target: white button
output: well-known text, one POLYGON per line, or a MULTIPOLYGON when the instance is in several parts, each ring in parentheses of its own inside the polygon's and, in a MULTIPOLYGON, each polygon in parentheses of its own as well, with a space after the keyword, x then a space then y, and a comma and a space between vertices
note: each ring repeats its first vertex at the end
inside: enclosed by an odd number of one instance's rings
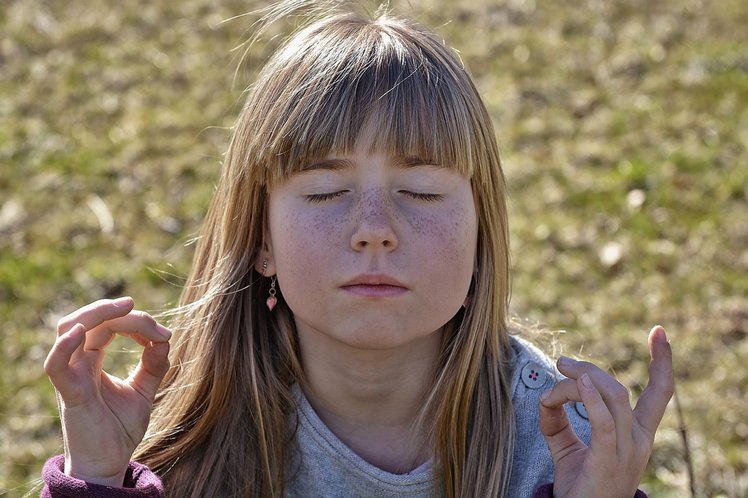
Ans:
POLYGON ((544 386, 546 381, 547 375, 545 370, 538 364, 534 362, 528 362, 523 368, 521 374, 521 379, 525 386, 531 389, 538 389, 544 386))
POLYGON ((585 405, 581 402, 576 402, 575 404, 575 408, 578 414, 585 419, 589 420, 589 418, 585 405))

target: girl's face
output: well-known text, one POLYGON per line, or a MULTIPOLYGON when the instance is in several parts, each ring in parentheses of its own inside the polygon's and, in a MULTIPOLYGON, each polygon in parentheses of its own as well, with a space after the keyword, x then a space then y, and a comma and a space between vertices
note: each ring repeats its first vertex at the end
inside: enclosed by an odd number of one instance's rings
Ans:
POLYGON ((269 196, 269 251, 280 289, 293 314, 301 338, 314 334, 359 349, 386 349, 401 346, 425 337, 437 331, 453 317, 465 300, 472 277, 477 240, 477 219, 470 182, 458 172, 425 164, 416 158, 401 158, 370 152, 368 143, 360 143, 352 153, 330 155, 323 160, 312 164, 272 190, 269 196))

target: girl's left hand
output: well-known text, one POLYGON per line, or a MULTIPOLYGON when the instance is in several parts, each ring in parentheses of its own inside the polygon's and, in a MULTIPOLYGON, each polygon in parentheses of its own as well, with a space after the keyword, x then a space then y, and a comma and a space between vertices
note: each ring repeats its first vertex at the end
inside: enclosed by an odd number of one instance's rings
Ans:
POLYGON ((541 397, 540 412, 540 428, 549 446, 554 462, 554 498, 574 497, 579 498, 604 496, 611 497, 632 498, 644 473, 653 445, 655 433, 674 390, 671 348, 663 328, 657 325, 650 332, 648 341, 651 357, 648 385, 642 393, 635 409, 631 409, 628 390, 611 376, 593 364, 562 357, 557 364, 560 372, 569 378, 558 383, 541 397), (589 447, 579 439, 570 424, 563 406, 568 401, 583 401, 592 427, 592 433, 589 447))

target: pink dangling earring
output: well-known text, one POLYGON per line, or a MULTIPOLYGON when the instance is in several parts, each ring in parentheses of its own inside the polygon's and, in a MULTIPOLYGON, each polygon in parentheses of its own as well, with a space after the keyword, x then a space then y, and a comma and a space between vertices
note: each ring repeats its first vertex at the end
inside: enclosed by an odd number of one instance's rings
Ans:
POLYGON ((275 285, 276 287, 276 277, 272 275, 271 280, 271 285, 269 291, 269 296, 266 301, 266 305, 271 312, 277 303, 276 292, 275 285))
MULTIPOLYGON (((269 291, 269 296, 266 301, 266 305, 271 312, 277 303, 276 292, 276 277, 272 275, 271 280, 271 285, 269 291)), ((268 264, 268 259, 264 258, 262 266, 262 274, 264 277, 267 270, 268 264)))

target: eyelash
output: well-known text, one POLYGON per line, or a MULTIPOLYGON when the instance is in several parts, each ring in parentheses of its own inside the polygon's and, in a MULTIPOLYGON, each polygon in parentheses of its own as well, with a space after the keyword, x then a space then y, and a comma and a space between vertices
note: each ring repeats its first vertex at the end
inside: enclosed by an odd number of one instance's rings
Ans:
POLYGON ((440 200, 444 197, 442 194, 426 193, 421 193, 406 191, 400 191, 415 199, 424 201, 429 202, 435 202, 440 200))
POLYGON ((346 191, 336 191, 336 192, 316 194, 310 194, 306 196, 307 201, 314 203, 320 203, 326 201, 331 200, 344 194, 346 191))
MULTIPOLYGON (((344 195, 347 191, 338 191, 334 192, 317 194, 310 194, 306 196, 307 201, 314 203, 319 203, 331 200, 344 195)), ((429 202, 435 202, 441 200, 444 196, 441 194, 412 192, 405 190, 400 190, 400 192, 414 199, 429 202)))

